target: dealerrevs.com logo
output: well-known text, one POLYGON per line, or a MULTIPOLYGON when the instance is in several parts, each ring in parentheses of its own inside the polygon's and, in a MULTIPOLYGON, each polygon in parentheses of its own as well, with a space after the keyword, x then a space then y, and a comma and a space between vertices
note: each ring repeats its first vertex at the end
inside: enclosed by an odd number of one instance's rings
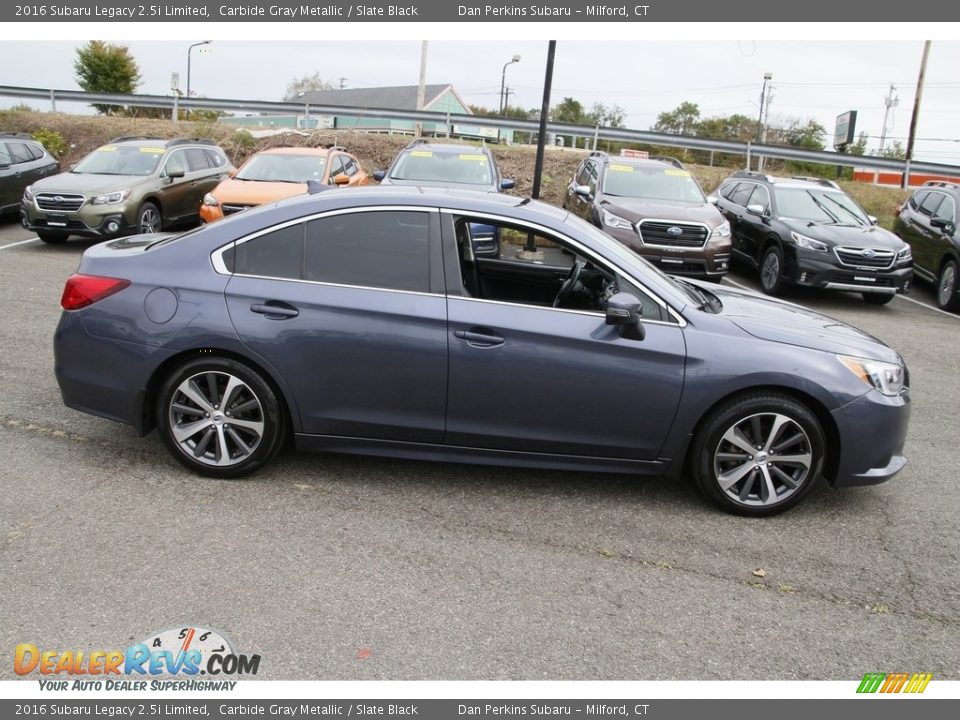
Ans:
POLYGON ((39 675, 42 689, 60 690, 71 689, 148 690, 147 680, 122 681, 113 679, 116 675, 136 678, 185 677, 190 681, 150 680, 149 689, 204 690, 233 688, 235 681, 212 682, 214 677, 256 675, 262 658, 257 654, 250 655, 237 653, 228 639, 219 631, 197 626, 189 626, 169 629, 152 634, 143 641, 129 646, 124 650, 42 649, 31 642, 16 645, 14 656, 14 672, 20 676, 39 675), (206 676, 210 680, 197 682, 197 676, 206 676), (81 679, 76 676, 89 676, 91 680, 81 679), (73 682, 62 678, 72 676, 73 682))

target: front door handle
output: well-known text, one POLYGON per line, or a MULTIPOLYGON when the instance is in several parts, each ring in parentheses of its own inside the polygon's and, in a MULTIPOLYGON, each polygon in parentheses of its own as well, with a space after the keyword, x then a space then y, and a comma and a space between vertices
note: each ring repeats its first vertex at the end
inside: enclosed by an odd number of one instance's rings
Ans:
POLYGON ((470 330, 458 330, 454 332, 455 337, 465 340, 470 345, 476 347, 495 347, 503 344, 505 339, 484 328, 473 328, 470 330))
POLYGON ((299 310, 289 304, 277 301, 268 301, 261 304, 254 304, 249 307, 252 312, 265 315, 268 319, 287 319, 299 316, 299 310))

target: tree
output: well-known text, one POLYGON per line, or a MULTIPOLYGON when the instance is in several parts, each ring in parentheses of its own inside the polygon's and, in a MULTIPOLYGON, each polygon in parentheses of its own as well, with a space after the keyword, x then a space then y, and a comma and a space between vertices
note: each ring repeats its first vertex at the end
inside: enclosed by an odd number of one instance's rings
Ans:
MULTIPOLYGON (((125 94, 133 94, 139 85, 141 77, 138 65, 125 46, 115 45, 98 40, 94 40, 77 49, 74 66, 76 82, 84 91, 125 94)), ((124 112, 123 107, 115 105, 93 104, 94 108, 101 114, 109 115, 124 112)))
POLYGON ((683 135, 692 135, 696 133, 700 118, 700 110, 698 104, 685 101, 672 111, 660 113, 652 129, 656 132, 683 135))
POLYGON ((300 78, 295 78, 287 85, 284 97, 287 100, 291 100, 301 93, 335 89, 334 85, 321 77, 319 71, 315 71, 314 73, 306 75, 300 78))
POLYGON ((553 121, 572 124, 587 124, 589 121, 586 115, 584 106, 578 101, 570 97, 565 97, 560 103, 553 108, 551 114, 553 121))
POLYGON ((741 114, 732 114, 734 115, 708 118, 699 121, 696 126, 696 134, 702 137, 745 142, 752 139, 756 136, 757 120, 741 114))
POLYGON ((906 151, 901 141, 894 141, 877 154, 881 157, 895 159, 904 160, 906 156, 906 151))
POLYGON ((858 136, 857 142, 848 146, 846 149, 846 153, 854 155, 862 156, 866 154, 868 136, 866 132, 861 132, 858 136))
POLYGON ((613 105, 609 107, 601 103, 594 103, 590 112, 586 118, 589 124, 615 128, 622 128, 626 113, 625 109, 618 105, 613 105))

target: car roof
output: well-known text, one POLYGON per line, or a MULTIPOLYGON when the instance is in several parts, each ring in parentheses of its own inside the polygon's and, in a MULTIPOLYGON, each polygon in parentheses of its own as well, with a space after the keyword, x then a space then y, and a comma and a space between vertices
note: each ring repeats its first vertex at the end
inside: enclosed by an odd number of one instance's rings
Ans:
POLYGON ((430 143, 426 142, 411 144, 405 147, 401 152, 423 150, 435 151, 436 150, 454 152, 489 153, 488 148, 484 145, 479 146, 466 144, 461 144, 437 142, 430 143))
POLYGON ((140 147, 169 148, 181 146, 197 146, 197 145, 214 149, 219 148, 212 140, 204 138, 163 138, 151 136, 123 136, 111 140, 101 145, 119 145, 133 147, 140 147))
POLYGON ((314 156, 327 156, 333 150, 347 152, 342 148, 306 147, 272 147, 257 152, 256 155, 269 154, 283 155, 314 156))

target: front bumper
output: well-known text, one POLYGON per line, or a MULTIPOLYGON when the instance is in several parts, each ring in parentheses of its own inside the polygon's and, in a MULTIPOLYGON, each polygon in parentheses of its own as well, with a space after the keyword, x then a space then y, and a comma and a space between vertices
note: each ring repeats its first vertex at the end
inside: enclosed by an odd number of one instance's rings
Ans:
POLYGON ((839 456, 835 477, 831 480, 835 488, 876 484, 889 480, 905 466, 906 460, 903 454, 910 414, 909 389, 894 397, 888 397, 875 390, 871 391, 832 413, 838 429, 840 439, 839 456))
POLYGON ((112 205, 86 205, 79 211, 71 213, 50 213, 39 210, 33 204, 21 203, 20 215, 21 225, 26 229, 36 232, 98 238, 107 238, 130 234, 136 230, 135 211, 122 204, 112 205))
POLYGON ((704 246, 699 248, 670 247, 644 244, 635 232, 617 228, 601 227, 604 232, 666 273, 698 278, 719 279, 727 274, 730 264, 731 247, 729 238, 722 238, 718 240, 708 240, 704 246))
POLYGON ((909 293, 913 274, 912 263, 896 266, 888 270, 863 270, 839 264, 830 253, 820 253, 799 249, 795 249, 786 259, 786 276, 789 281, 799 286, 823 289, 884 294, 909 293))

